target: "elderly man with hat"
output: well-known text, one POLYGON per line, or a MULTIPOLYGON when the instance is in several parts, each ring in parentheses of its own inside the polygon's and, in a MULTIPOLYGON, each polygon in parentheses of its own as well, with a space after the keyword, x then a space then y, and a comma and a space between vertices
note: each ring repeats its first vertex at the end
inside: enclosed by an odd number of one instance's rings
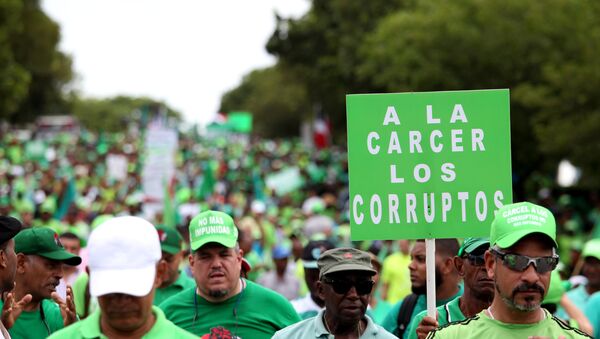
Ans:
POLYGON ((300 320, 290 303, 280 294, 241 277, 243 251, 240 250, 238 242, 238 230, 232 218, 226 213, 208 210, 199 214, 192 219, 189 226, 191 248, 193 253, 188 257, 196 286, 185 290, 171 297, 160 305, 169 319, 179 326, 197 335, 207 338, 250 338, 254 339, 271 338, 276 331, 300 320))
POLYGON ((459 250, 458 254, 454 258, 454 264, 461 277, 462 275, 464 282, 464 290, 462 296, 456 298, 442 305, 437 307, 437 320, 427 316, 427 311, 423 311, 415 316, 412 320, 407 330, 408 338, 413 339, 418 338, 422 339, 426 337, 428 333, 437 327, 442 326, 455 321, 459 321, 475 315, 490 306, 495 293, 493 282, 488 276, 485 267, 484 253, 490 248, 490 243, 488 238, 466 238, 459 250))
MULTIPOLYGON (((14 237, 18 234, 22 227, 22 225, 20 221, 14 218, 6 216, 0 216, 0 295, 7 293, 7 299, 8 303, 3 306, 2 313, 7 315, 10 315, 6 311, 11 303, 13 303, 13 297, 12 293, 8 293, 14 288, 14 283, 16 271, 16 262, 17 262, 15 250, 14 237)), ((0 337, 6 338, 10 338, 10 335, 1 320, 0 322, 0 337)), ((29 297, 24 302, 28 301, 29 297)))
POLYGON ((586 334, 570 327, 555 317, 541 306, 550 284, 550 277, 558 262, 555 219, 550 211, 543 207, 526 202, 505 205, 497 211, 491 227, 490 248, 485 254, 485 266, 488 276, 493 279, 496 291, 491 305, 474 316, 461 321, 454 322, 430 332, 427 338, 454 338, 458 339, 471 338, 529 338, 533 337, 556 338, 587 338, 586 334))
POLYGON ((10 317, 3 318, 4 323, 13 338, 43 338, 62 328, 71 324, 77 320, 71 287, 67 287, 67 300, 62 300, 56 291, 63 274, 63 264, 73 266, 81 264, 81 258, 66 251, 60 242, 58 234, 48 227, 37 227, 22 230, 14 239, 17 256, 14 297, 6 299, 10 312, 10 317), (19 300, 16 304, 13 300, 19 300))
POLYGON ((163 226, 158 226, 157 228, 161 245, 161 251, 162 253, 161 260, 166 263, 166 271, 164 275, 160 286, 156 290, 153 304, 158 306, 165 300, 174 295, 184 290, 195 286, 194 280, 180 270, 181 263, 183 259, 185 252, 181 247, 183 240, 178 231, 174 228, 163 226))
POLYGON ((318 266, 320 271, 317 286, 318 292, 325 304, 325 309, 321 310, 315 317, 308 319, 277 332, 273 338, 330 338, 330 336, 348 338, 397 338, 375 323, 366 313, 367 307, 372 289, 374 285, 373 277, 376 273, 371 263, 371 258, 367 252, 352 248, 336 248, 325 252, 318 258, 318 266))
POLYGON ((169 321, 158 307, 152 305, 155 288, 160 285, 165 264, 160 261, 161 255, 160 244, 157 231, 153 225, 142 218, 130 216, 123 216, 110 219, 93 230, 88 241, 89 257, 89 286, 90 294, 98 299, 99 308, 87 318, 53 334, 50 338, 191 338, 195 336, 179 328, 169 321))

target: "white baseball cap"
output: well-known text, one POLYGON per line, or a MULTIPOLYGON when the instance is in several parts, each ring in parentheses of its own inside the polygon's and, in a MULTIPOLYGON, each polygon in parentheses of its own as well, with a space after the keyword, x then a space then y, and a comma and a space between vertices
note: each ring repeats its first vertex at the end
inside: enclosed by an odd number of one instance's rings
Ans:
POLYGON ((139 297, 147 295, 152 289, 156 273, 156 265, 161 258, 161 248, 157 230, 151 223, 139 217, 126 216, 112 218, 106 221, 93 230, 89 238, 88 245, 90 276, 90 294, 95 297, 113 293, 121 293, 139 297))

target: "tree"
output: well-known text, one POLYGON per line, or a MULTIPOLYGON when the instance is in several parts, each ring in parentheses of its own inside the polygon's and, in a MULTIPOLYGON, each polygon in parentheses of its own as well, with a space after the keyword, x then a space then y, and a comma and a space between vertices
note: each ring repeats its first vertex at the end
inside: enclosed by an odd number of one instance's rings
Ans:
POLYGON ((220 112, 243 111, 248 111, 253 114, 254 132, 259 135, 266 137, 276 137, 295 136, 299 134, 302 119, 311 109, 304 86, 298 83, 297 79, 279 67, 276 66, 254 71, 244 77, 240 85, 225 94, 222 98, 220 112))
POLYGON ((0 5, 0 55, 0 91, 0 117, 13 122, 27 122, 42 114, 64 114, 69 112, 68 102, 64 98, 65 86, 73 79, 72 63, 71 58, 57 49, 60 38, 60 27, 42 11, 38 0, 4 0, 0 5))
POLYGON ((593 175, 600 161, 589 154, 600 154, 600 119, 598 114, 600 100, 594 91, 600 83, 600 63, 597 54, 600 49, 600 27, 597 20, 600 6, 594 1, 554 0, 544 2, 509 0, 474 1, 464 0, 445 2, 428 0, 419 2, 415 7, 400 11, 382 21, 361 47, 362 62, 358 70, 359 77, 388 92, 499 88, 511 88, 511 121, 513 165, 517 178, 526 177, 535 171, 552 172, 560 158, 568 158, 583 168, 587 184, 600 185, 600 178, 593 175))
POLYGON ((136 110, 151 113, 155 113, 161 110, 161 107, 166 108, 166 115, 181 120, 181 114, 168 106, 164 103, 150 98, 142 97, 138 97, 116 96, 118 97, 100 99, 96 98, 78 98, 76 97, 72 99, 73 115, 77 117, 82 124, 87 128, 94 131, 106 131, 110 132, 123 131, 127 126, 127 122, 131 121, 136 118, 133 114, 136 110))

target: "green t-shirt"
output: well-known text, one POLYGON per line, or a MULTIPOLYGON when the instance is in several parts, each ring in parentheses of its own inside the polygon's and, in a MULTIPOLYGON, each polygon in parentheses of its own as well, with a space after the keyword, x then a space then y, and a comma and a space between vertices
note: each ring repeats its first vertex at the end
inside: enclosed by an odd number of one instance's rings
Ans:
POLYGON ((196 286, 195 281, 191 278, 187 276, 185 272, 180 271, 178 279, 170 285, 164 288, 157 288, 155 291, 155 295, 154 299, 153 304, 157 306, 165 300, 174 295, 186 289, 196 286))
MULTIPOLYGON (((397 321, 399 313, 403 300, 394 305, 382 323, 381 326, 385 328, 389 332, 394 334, 397 330, 398 326, 397 321)), ((426 295, 419 295, 411 316, 411 319, 421 312, 427 309, 426 295)), ((462 295, 463 293, 463 285, 459 283, 459 292, 447 299, 436 300, 436 308, 462 295)), ((403 338, 407 338, 407 331, 405 331, 403 337, 403 338)))
MULTIPOLYGON (((34 339, 44 338, 64 327, 64 322, 60 312, 59 306, 51 300, 45 299, 41 301, 42 312, 40 310, 32 311, 24 311, 20 314, 12 328, 8 330, 12 338, 27 339, 29 338, 34 339)), ((4 302, 0 301, 0 310, 2 307, 4 302)))
MULTIPOLYGON (((443 305, 436 308, 438 315, 437 319, 439 326, 443 326, 447 324, 452 322, 464 320, 466 318, 460 309, 459 305, 460 301, 460 297, 458 297, 443 305)), ((417 328, 422 319, 427 316, 427 311, 425 310, 416 315, 411 321, 407 328, 407 339, 417 339, 418 337, 416 331, 417 328)))
MULTIPOLYGON (((101 311, 98 309, 88 317, 67 327, 64 329, 53 334, 49 339, 66 339, 89 338, 106 339, 107 337, 101 332, 100 325, 100 321, 101 311)), ((178 339, 197 338, 196 336, 176 326, 171 322, 166 319, 164 313, 158 307, 153 306, 152 310, 156 317, 156 321, 150 331, 145 334, 142 338, 147 339, 152 339, 173 338, 178 339)))
POLYGON ((401 300, 406 296, 411 293, 410 273, 408 268, 411 260, 409 255, 405 255, 399 251, 386 257, 383 261, 381 272, 381 282, 388 285, 386 301, 392 304, 394 304, 401 300))
POLYGON ((270 338, 277 331, 301 320, 289 301, 279 294, 250 281, 244 279, 246 286, 241 293, 219 303, 211 303, 198 295, 195 287, 187 289, 173 296, 159 305, 164 312, 166 317, 176 325, 190 332, 200 336, 211 333, 230 334, 236 335, 242 338, 265 339, 270 338))
POLYGON ((562 336, 566 339, 579 338, 589 338, 591 337, 576 329, 570 327, 555 317, 551 315, 548 311, 544 310, 546 316, 544 320, 533 324, 508 324, 492 319, 483 311, 472 317, 458 322, 454 322, 430 332, 427 338, 430 339, 434 338, 437 339, 454 338, 458 339, 473 338, 498 339, 513 338, 527 338, 531 336, 539 336, 551 338, 558 338, 562 336))

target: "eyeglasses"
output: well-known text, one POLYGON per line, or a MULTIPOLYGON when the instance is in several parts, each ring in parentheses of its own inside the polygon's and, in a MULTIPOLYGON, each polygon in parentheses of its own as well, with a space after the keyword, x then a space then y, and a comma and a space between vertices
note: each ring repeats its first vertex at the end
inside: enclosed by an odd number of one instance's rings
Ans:
POLYGON ((354 286, 358 295, 365 295, 371 293, 374 283, 372 280, 362 280, 358 281, 344 280, 337 280, 326 278, 322 282, 329 284, 333 289, 336 294, 344 295, 354 286))
POLYGON ((468 253, 466 256, 466 257, 472 265, 477 266, 482 266, 485 264, 484 253, 479 255, 475 255, 468 253))
POLYGON ((496 249, 492 248, 491 251, 503 261, 504 265, 511 269, 516 271, 521 272, 525 271, 529 265, 529 264, 533 264, 536 272, 541 274, 549 272, 555 269, 557 265, 559 260, 559 256, 555 254, 551 256, 541 257, 534 257, 534 258, 522 255, 507 253, 502 252, 496 249))

